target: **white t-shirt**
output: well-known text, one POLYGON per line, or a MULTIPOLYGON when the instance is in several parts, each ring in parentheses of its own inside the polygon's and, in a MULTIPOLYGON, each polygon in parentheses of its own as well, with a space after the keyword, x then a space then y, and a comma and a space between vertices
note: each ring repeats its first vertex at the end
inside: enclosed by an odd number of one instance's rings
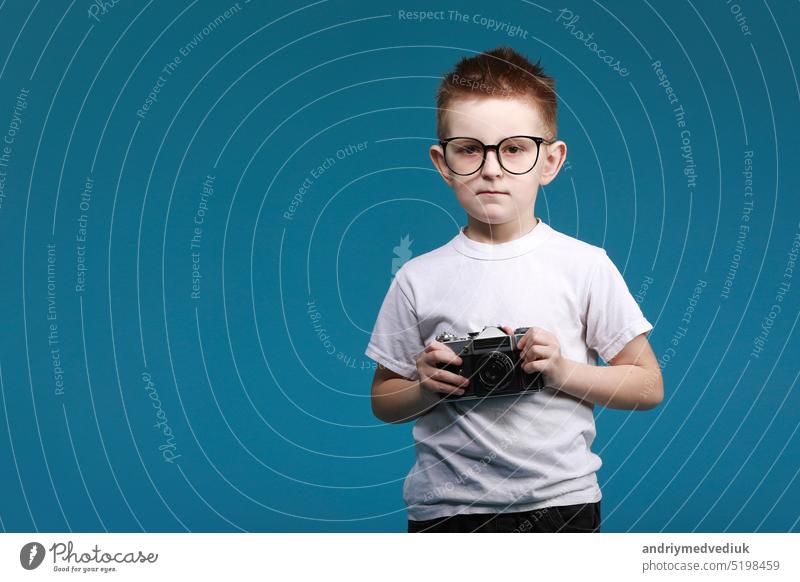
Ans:
MULTIPOLYGON (((415 361, 426 345, 443 331, 451 331, 460 337, 489 325, 543 328, 553 333, 560 343, 563 358, 594 365, 598 354, 609 362, 631 339, 652 329, 605 250, 559 232, 540 220, 529 233, 511 241, 495 244, 477 242, 467 237, 462 229, 446 245, 407 261, 395 275, 380 310, 365 355, 408 379, 418 379, 415 361)), ((592 405, 550 387, 537 393, 441 403, 416 420, 413 430, 417 459, 405 481, 403 491, 409 519, 420 521, 460 513, 494 513, 527 511, 549 506, 596 502, 602 497, 595 473, 603 462, 590 448, 596 434, 592 405)))

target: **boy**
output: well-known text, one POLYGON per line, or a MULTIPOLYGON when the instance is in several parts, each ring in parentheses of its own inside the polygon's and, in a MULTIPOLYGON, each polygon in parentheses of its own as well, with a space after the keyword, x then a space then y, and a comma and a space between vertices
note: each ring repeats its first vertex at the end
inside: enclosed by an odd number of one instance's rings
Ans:
POLYGON ((437 131, 440 142, 429 149, 432 161, 467 213, 467 223, 448 244, 405 262, 389 286, 365 354, 379 364, 372 385, 372 410, 384 422, 401 423, 418 419, 413 429, 417 461, 405 480, 403 495, 408 507, 408 531, 599 532, 601 490, 595 477, 602 461, 590 448, 595 436, 593 405, 627 409, 653 409, 664 397, 660 368, 646 336, 652 327, 631 295, 621 275, 604 250, 560 233, 533 215, 539 185, 548 185, 557 175, 566 157, 566 143, 556 139, 556 97, 553 79, 513 49, 504 47, 463 60, 442 80, 437 97, 437 131), (530 327, 519 344, 523 370, 541 372, 546 384, 543 391, 478 400, 438 402, 444 393, 462 393, 469 379, 437 367, 441 363, 461 363, 451 348, 433 339, 445 330, 460 336, 497 324, 508 334, 518 327, 530 327), (595 366, 598 354, 611 366, 595 366))

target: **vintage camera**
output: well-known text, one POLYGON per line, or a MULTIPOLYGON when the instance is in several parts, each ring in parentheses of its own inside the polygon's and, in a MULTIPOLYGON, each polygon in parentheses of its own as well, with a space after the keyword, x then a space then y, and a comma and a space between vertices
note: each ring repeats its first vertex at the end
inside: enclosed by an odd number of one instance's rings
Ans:
POLYGON ((485 326, 481 332, 469 332, 467 337, 456 337, 452 332, 442 332, 435 339, 451 348, 462 360, 462 365, 440 363, 436 366, 468 378, 470 382, 463 395, 448 394, 443 396, 443 400, 467 400, 539 391, 544 388, 544 381, 541 372, 526 373, 521 367, 518 343, 529 327, 515 328, 513 335, 508 335, 498 326, 485 326))

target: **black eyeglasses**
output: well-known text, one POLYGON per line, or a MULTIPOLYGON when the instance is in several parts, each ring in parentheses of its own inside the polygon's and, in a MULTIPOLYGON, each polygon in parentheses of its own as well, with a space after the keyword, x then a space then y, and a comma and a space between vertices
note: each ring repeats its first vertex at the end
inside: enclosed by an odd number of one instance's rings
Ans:
POLYGON ((445 162, 449 169, 456 174, 464 176, 474 174, 484 166, 487 150, 495 150, 500 166, 509 173, 518 175, 530 172, 538 161, 540 147, 542 143, 549 145, 556 141, 533 136, 513 136, 502 139, 497 145, 487 145, 474 138, 464 137, 454 137, 438 141, 443 148, 445 162))

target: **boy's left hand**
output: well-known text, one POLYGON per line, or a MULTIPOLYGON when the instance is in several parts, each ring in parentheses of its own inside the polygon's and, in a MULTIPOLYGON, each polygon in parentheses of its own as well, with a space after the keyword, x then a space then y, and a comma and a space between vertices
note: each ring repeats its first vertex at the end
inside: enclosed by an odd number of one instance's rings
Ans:
MULTIPOLYGON (((542 372, 546 378, 548 386, 559 385, 558 379, 560 371, 563 367, 564 360, 561 354, 560 344, 554 334, 544 329, 537 327, 530 327, 516 345, 520 350, 520 358, 523 362, 521 367, 527 373, 542 372)), ((514 328, 507 326, 502 326, 503 331, 510 335, 514 334, 514 328)))

